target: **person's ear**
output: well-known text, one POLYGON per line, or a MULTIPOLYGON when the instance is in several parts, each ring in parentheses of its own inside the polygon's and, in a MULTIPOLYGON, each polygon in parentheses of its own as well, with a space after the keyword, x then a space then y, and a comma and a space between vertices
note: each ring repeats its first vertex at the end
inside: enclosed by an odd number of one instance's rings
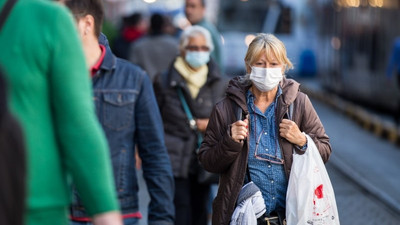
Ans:
POLYGON ((89 35, 94 35, 95 33, 94 31, 95 27, 95 23, 94 18, 93 16, 88 14, 80 19, 81 27, 82 31, 84 36, 89 35))

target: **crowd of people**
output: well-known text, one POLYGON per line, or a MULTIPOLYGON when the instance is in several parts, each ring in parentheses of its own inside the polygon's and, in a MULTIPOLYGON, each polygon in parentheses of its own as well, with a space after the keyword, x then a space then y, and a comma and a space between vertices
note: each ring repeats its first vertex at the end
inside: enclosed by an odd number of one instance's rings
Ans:
POLYGON ((170 32, 171 23, 165 15, 156 13, 151 16, 148 29, 142 15, 137 13, 125 18, 119 36, 110 43, 102 30, 105 15, 102 0, 64 0, 54 1, 22 0, 16 1, 0 0, 0 105, 0 224, 27 225, 65 224, 78 225, 137 225, 142 217, 139 206, 137 169, 141 169, 150 197, 147 221, 148 225, 207 225, 212 211, 212 224, 229 224, 241 188, 252 180, 261 190, 266 209, 259 221, 284 211, 286 190, 294 151, 302 155, 307 149, 306 134, 310 135, 318 147, 322 158, 326 163, 331 152, 329 139, 308 97, 298 90, 300 84, 284 75, 292 66, 282 42, 271 34, 258 34, 251 43, 244 58, 247 74, 229 80, 224 71, 221 37, 214 25, 205 18, 206 0, 185 0, 185 14, 191 25, 174 37, 170 32), (195 168, 200 165, 208 171, 219 175, 218 194, 211 193, 211 184, 200 183, 195 168), (288 114, 288 107, 293 105, 293 116, 288 114), (238 107, 242 113, 238 119, 235 112, 238 107))

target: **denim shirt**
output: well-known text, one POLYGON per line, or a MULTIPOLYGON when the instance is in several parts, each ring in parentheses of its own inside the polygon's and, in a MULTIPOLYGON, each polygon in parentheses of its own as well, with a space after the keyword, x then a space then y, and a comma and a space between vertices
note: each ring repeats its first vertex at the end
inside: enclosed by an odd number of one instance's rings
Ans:
MULTIPOLYGON (((143 175, 146 182, 150 197, 148 224, 173 224, 174 216, 174 206, 173 202, 174 192, 174 184, 171 166, 164 141, 163 125, 150 79, 145 72, 138 67, 124 60, 115 57, 107 45, 105 57, 99 71, 93 76, 93 84, 94 98, 97 116, 102 126, 108 141, 112 163, 116 187, 122 214, 129 214, 138 212, 138 184, 135 165, 135 148, 137 144, 139 155, 142 160, 143 175)), ((73 217, 85 217, 85 212, 76 193, 73 203, 71 213, 73 217)), ((102 179, 98 177, 94 179, 102 179)))
POLYGON ((249 112, 249 120, 250 124, 249 137, 249 151, 248 166, 251 180, 260 188, 266 205, 266 213, 269 214, 273 211, 279 208, 285 208, 287 184, 288 184, 283 165, 261 160, 255 157, 256 146, 256 142, 259 142, 257 150, 257 155, 264 154, 268 154, 282 159, 281 150, 278 141, 279 131, 277 127, 275 111, 278 97, 281 95, 282 91, 279 86, 275 101, 271 103, 271 104, 263 114, 254 104, 254 96, 249 89, 246 94, 246 95, 249 112))

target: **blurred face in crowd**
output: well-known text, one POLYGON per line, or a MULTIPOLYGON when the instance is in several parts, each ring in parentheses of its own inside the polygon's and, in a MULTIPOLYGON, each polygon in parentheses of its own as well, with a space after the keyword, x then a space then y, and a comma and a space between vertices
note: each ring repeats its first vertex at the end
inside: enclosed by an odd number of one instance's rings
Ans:
POLYGON ((190 51, 205 52, 209 52, 210 49, 209 48, 207 44, 206 38, 202 35, 196 35, 198 36, 189 37, 189 41, 187 46, 186 47, 186 52, 190 51))
POLYGON ((182 56, 189 65, 194 69, 198 68, 204 65, 209 62, 210 56, 210 49, 208 45, 207 46, 207 41, 205 37, 202 35, 195 35, 197 36, 189 37, 188 43, 182 56))
POLYGON ((187 18, 191 24, 195 24, 199 22, 203 19, 205 12, 205 8, 203 4, 202 5, 202 0, 186 0, 185 9, 185 13, 187 18))

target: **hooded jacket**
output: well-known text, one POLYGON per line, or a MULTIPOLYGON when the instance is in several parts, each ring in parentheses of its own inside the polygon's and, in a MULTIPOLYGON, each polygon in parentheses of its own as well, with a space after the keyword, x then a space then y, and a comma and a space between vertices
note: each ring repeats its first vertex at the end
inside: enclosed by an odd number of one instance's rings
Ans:
MULTIPOLYGON (((227 89, 225 98, 216 104, 211 115, 204 139, 198 154, 199 159, 203 167, 207 170, 211 172, 220 174, 220 180, 218 192, 213 204, 213 213, 212 224, 229 224, 231 216, 235 208, 235 204, 244 181, 249 151, 247 141, 239 143, 234 141, 231 136, 231 125, 239 119, 235 117, 233 102, 242 108, 244 114, 247 115, 248 111, 246 100, 246 92, 251 86, 251 81, 244 76, 232 78, 227 89)), ((299 90, 300 84, 293 80, 284 78, 279 84, 282 90, 282 94, 278 98, 276 116, 278 125, 288 113, 288 106, 293 103, 293 110, 292 119, 298 126, 301 131, 309 135, 315 143, 319 151, 324 162, 327 162, 331 153, 331 147, 329 143, 329 138, 326 134, 323 126, 307 95, 306 95, 299 90)), ((293 158, 292 157, 294 145, 281 137, 278 139, 284 162, 284 167, 287 178, 289 177, 293 158)), ((298 150, 295 150, 300 154, 305 153, 298 150)))

